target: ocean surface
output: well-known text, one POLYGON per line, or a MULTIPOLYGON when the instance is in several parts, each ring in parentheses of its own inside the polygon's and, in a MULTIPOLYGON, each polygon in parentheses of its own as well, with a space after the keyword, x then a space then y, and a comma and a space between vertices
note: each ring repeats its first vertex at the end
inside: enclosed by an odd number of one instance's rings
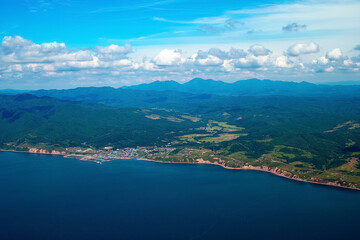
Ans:
POLYGON ((293 181, 264 172, 231 170, 224 169, 218 166, 204 165, 166 164, 135 160, 118 160, 102 164, 103 165, 55 156, 5 152, 0 152, 0 240, 15 239, 27 240, 88 239, 100 240, 115 239, 154 239, 158 240, 187 239, 360 239, 360 191, 349 190, 293 181))

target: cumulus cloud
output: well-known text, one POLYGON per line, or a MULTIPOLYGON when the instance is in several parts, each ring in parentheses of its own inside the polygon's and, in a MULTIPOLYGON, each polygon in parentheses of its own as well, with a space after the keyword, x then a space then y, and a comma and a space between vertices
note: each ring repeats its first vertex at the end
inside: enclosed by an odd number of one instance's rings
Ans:
POLYGON ((324 70, 327 72, 333 72, 334 71, 334 67, 332 66, 329 67, 324 70))
POLYGON ((180 51, 175 49, 171 50, 169 49, 165 49, 158 53, 153 60, 156 65, 161 65, 165 66, 178 65, 183 62, 184 62, 184 60, 182 56, 180 51))
POLYGON ((113 44, 110 45, 105 47, 99 47, 98 46, 97 51, 104 54, 127 54, 131 52, 132 52, 132 48, 130 44, 126 43, 125 46, 120 46, 113 44))
POLYGON ((3 38, 0 47, 0 58, 3 64, 12 66, 7 69, 20 71, 42 72, 69 71, 79 69, 97 68, 118 67, 129 66, 133 63, 127 58, 127 54, 132 51, 131 45, 127 44, 124 46, 112 45, 105 47, 98 47, 92 51, 91 49, 82 50, 72 49, 68 49, 64 43, 51 42, 49 43, 36 44, 31 41, 18 36, 15 37, 7 36, 3 38))
POLYGON ((319 57, 317 60, 315 60, 311 61, 315 64, 325 65, 329 63, 329 59, 324 56, 319 57))
POLYGON ((268 64, 268 60, 269 60, 268 56, 260 56, 248 55, 244 58, 236 59, 233 60, 234 64, 234 66, 240 68, 259 68, 264 66, 268 64))
POLYGON ((92 56, 90 52, 81 50, 79 51, 68 50, 64 43, 59 43, 55 42, 49 43, 36 44, 29 40, 24 39, 20 36, 12 37, 7 37, 7 36, 3 38, 0 49, 2 56, 3 61, 8 62, 17 63, 36 62, 40 63, 63 61, 87 61, 92 60, 92 56))
POLYGON ((5 36, 2 41, 1 44, 1 50, 3 54, 9 54, 19 48, 23 48, 24 46, 28 46, 32 44, 33 43, 29 40, 27 40, 19 36, 14 37, 10 36, 5 36))
POLYGON ((242 49, 231 48, 230 50, 226 51, 216 48, 212 48, 207 51, 200 50, 195 54, 194 54, 188 59, 187 64, 192 64, 203 66, 210 66, 213 68, 206 71, 232 71, 238 69, 254 69, 272 65, 271 64, 271 59, 268 55, 272 52, 260 45, 254 45, 250 47, 248 53, 242 49))
POLYGON ((289 68, 293 66, 289 60, 290 59, 286 56, 280 56, 276 58, 275 62, 275 66, 283 68, 289 68))
POLYGON ((342 71, 357 72, 360 67, 360 56, 344 56, 340 48, 335 48, 329 51, 323 56, 317 56, 311 61, 296 57, 304 54, 315 53, 319 51, 319 47, 316 43, 296 44, 289 47, 284 53, 272 51, 259 44, 250 45, 248 50, 233 48, 226 50, 218 48, 211 48, 205 51, 201 50, 183 53, 180 49, 164 49, 149 56, 143 56, 142 60, 133 61, 129 54, 133 52, 132 46, 128 44, 121 46, 115 44, 92 48, 70 49, 63 43, 52 42, 38 44, 18 36, 16 37, 4 37, 0 46, 0 80, 7 79, 43 79, 57 78, 78 83, 96 84, 101 78, 101 82, 108 81, 108 83, 125 80, 130 81, 135 78, 140 79, 187 79, 193 77, 216 78, 230 77, 238 79, 242 76, 254 77, 277 76, 279 72, 290 76, 311 73, 327 72, 333 74, 342 71))
POLYGON ((343 54, 340 48, 334 48, 326 53, 326 55, 313 60, 312 62, 313 66, 312 67, 314 71, 319 72, 357 72, 359 71, 360 63, 360 55, 351 57, 345 56, 343 54))
POLYGON ((248 54, 242 49, 231 48, 229 51, 224 51, 220 49, 216 48, 212 48, 207 51, 206 51, 199 50, 197 53, 197 57, 200 58, 206 58, 210 55, 217 57, 220 59, 224 60, 227 59, 233 59, 245 57, 248 54))
POLYGON ((212 55, 209 55, 205 58, 200 58, 196 59, 196 61, 195 62, 200 65, 209 66, 214 66, 219 65, 223 63, 223 59, 222 61, 221 59, 217 57, 212 55))
POLYGON ((320 49, 319 45, 313 42, 309 42, 311 43, 300 43, 292 45, 287 49, 287 55, 292 56, 297 56, 307 54, 317 53, 321 50, 320 49))
POLYGON ((307 25, 303 24, 301 25, 294 22, 294 23, 289 24, 283 27, 282 28, 283 31, 288 32, 294 32, 294 31, 296 32, 301 30, 305 30, 307 27, 307 25))
POLYGON ((255 45, 250 46, 249 50, 247 51, 253 54, 255 56, 265 56, 270 54, 271 52, 272 54, 271 50, 267 49, 261 45, 257 44, 253 44, 255 45))
POLYGON ((115 60, 125 58, 127 58, 127 54, 131 53, 132 51, 132 47, 130 44, 126 43, 125 46, 121 46, 113 44, 110 45, 105 47, 97 47, 95 50, 97 58, 98 56, 101 60, 108 61, 115 60))
POLYGON ((327 52, 326 55, 326 57, 330 60, 337 60, 341 59, 343 55, 341 49, 339 48, 336 48, 332 49, 333 50, 327 52))

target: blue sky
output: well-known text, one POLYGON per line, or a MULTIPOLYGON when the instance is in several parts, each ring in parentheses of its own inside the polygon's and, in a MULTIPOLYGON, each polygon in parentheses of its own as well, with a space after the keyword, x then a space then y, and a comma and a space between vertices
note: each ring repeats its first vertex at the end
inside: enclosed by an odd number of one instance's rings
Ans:
POLYGON ((349 80, 360 80, 360 2, 355 0, 301 1, 245 1, 241 0, 203 1, 198 0, 116 1, 22 0, 0 0, 0 37, 2 41, 0 47, 0 88, 34 89, 43 88, 70 88, 80 86, 122 86, 157 80, 168 80, 172 79, 183 82, 195 77, 210 78, 232 82, 237 80, 252 78, 298 81, 323 82, 349 80))
MULTIPOLYGON (((45 0, 32 1, 6 0, 1 0, 0 13, 1 17, 1 34, 13 36, 18 35, 36 42, 65 42, 70 47, 76 47, 80 48, 84 46, 94 47, 98 45, 108 44, 112 39, 116 39, 119 44, 139 38, 164 33, 164 36, 173 36, 176 29, 194 30, 187 24, 153 20, 157 18, 168 19, 172 21, 193 21, 194 19, 221 16, 225 11, 247 8, 254 8, 260 5, 281 3, 285 1, 265 1, 223 0, 220 5, 218 1, 170 0, 151 1, 147 0, 117 1, 101 0, 75 1, 61 0, 57 1, 45 0)), ((199 35, 195 30, 183 35, 188 36, 199 35)), ((149 41, 139 43, 134 40, 135 44, 153 44, 149 41)))

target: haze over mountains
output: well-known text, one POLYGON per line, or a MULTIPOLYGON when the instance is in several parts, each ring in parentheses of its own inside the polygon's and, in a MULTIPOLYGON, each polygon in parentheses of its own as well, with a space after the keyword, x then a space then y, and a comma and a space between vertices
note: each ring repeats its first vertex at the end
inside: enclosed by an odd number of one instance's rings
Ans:
POLYGON ((305 82, 300 83, 252 79, 233 83, 227 83, 220 81, 198 79, 194 79, 186 83, 182 84, 172 81, 166 81, 162 82, 158 81, 151 83, 119 88, 105 87, 85 87, 63 90, 44 90, 32 91, 28 93, 38 96, 48 96, 64 100, 77 101, 81 101, 89 103, 99 103, 111 106, 118 107, 157 108, 175 110, 195 114, 200 114, 218 111, 219 107, 224 110, 238 109, 242 105, 257 103, 266 104, 266 101, 279 101, 292 102, 288 99, 296 99, 301 102, 308 101, 307 98, 323 99, 320 102, 325 98, 338 99, 348 99, 359 98, 360 94, 360 86, 336 86, 318 85, 305 82))
POLYGON ((208 94, 234 96, 270 96, 274 95, 281 96, 293 96, 318 97, 322 96, 331 97, 358 97, 360 89, 360 81, 332 82, 320 85, 307 82, 294 82, 252 79, 241 80, 231 83, 209 79, 195 78, 182 84, 173 80, 165 81, 157 81, 137 85, 125 86, 120 88, 106 87, 80 87, 73 89, 28 90, 24 90, 4 89, 0 90, 0 94, 4 94, 11 95, 23 93, 31 93, 37 95, 45 95, 54 96, 66 99, 66 95, 70 95, 74 98, 77 93, 83 95, 87 92, 94 94, 96 93, 101 95, 101 91, 107 94, 121 94, 128 97, 129 94, 136 94, 137 91, 124 91, 128 90, 165 91, 172 91, 197 94, 208 94), (118 90, 116 92, 109 89, 118 90))
MULTIPOLYGON (((131 98, 132 95, 140 97, 145 94, 134 90, 151 91, 172 91, 195 94, 207 94, 233 96, 288 96, 311 97, 333 97, 350 98, 359 96, 360 89, 360 85, 319 85, 306 82, 302 82, 298 83, 294 82, 278 81, 253 79, 237 81, 233 83, 228 83, 209 79, 207 80, 196 78, 185 83, 181 84, 175 81, 156 81, 152 83, 128 86, 120 88, 102 87, 98 88, 92 87, 84 87, 66 90, 45 90, 31 91, 31 94, 52 96, 72 100, 81 100, 87 93, 91 93, 92 97, 105 97, 110 98, 124 96, 131 98), (65 97, 70 95, 71 98, 65 97)), ((170 97, 171 94, 163 93, 163 97, 170 97)))
POLYGON ((237 81, 233 83, 227 83, 220 81, 211 80, 211 79, 206 80, 197 78, 182 84, 174 81, 157 81, 147 84, 143 84, 126 87, 124 87, 130 89, 145 90, 168 91, 175 91, 195 93, 199 94, 200 93, 224 95, 237 96, 267 96, 272 95, 295 96, 337 96, 348 97, 357 96, 360 90, 360 86, 346 86, 338 85, 334 86, 313 84, 308 82, 302 82, 298 83, 294 82, 251 79, 237 81))

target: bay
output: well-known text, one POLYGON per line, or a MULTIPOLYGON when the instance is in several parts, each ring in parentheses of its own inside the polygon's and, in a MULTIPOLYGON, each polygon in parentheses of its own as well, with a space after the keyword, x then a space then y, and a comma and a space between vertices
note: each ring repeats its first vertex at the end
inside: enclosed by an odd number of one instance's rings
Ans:
POLYGON ((167 164, 135 160, 120 160, 99 164, 56 156, 6 152, 0 152, 0 239, 126 239, 273 239, 358 239, 360 226, 360 192, 358 191, 298 182, 273 175, 265 172, 230 170, 210 165, 167 164))

